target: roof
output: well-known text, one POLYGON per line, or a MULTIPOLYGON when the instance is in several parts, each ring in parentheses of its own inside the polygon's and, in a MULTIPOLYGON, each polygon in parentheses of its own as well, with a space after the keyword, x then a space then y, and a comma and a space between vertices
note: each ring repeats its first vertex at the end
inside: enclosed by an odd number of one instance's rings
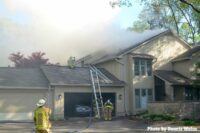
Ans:
POLYGON ((191 59, 193 54, 199 52, 200 52, 200 46, 196 46, 187 51, 175 58, 174 58, 172 62, 180 61, 184 60, 191 59))
POLYGON ((105 49, 104 52, 100 52, 101 54, 96 55, 96 53, 91 54, 88 56, 86 56, 78 60, 77 59, 77 63, 84 60, 84 64, 96 64, 104 62, 118 58, 123 55, 129 53, 135 48, 141 45, 148 43, 148 42, 153 40, 162 35, 171 34, 173 34, 174 33, 170 30, 160 30, 156 29, 158 30, 153 30, 147 31, 143 33, 138 34, 134 36, 133 35, 134 40, 131 44, 131 46, 122 48, 118 50, 114 50, 113 52, 105 52, 105 49), (90 58, 85 58, 85 57, 89 57, 90 58))
MULTIPOLYGON (((47 65, 41 67, 44 73, 49 81, 51 85, 71 85, 76 86, 81 85, 91 85, 90 75, 90 71, 89 67, 78 67, 70 68, 66 66, 59 66, 51 65, 47 65)), ((111 82, 112 80, 112 83, 108 83, 101 79, 99 80, 101 85, 105 85, 109 86, 109 85, 113 86, 117 85, 118 86, 123 86, 124 84, 125 83, 119 80, 107 71, 105 69, 101 68, 102 69, 97 69, 101 71, 111 82)))
POLYGON ((155 70, 157 71, 154 71, 154 75, 168 82, 173 85, 189 85, 193 82, 191 80, 186 77, 185 77, 182 75, 174 71, 159 70, 155 70))
POLYGON ((152 40, 153 39, 157 38, 159 36, 171 33, 173 32, 170 30, 153 30, 145 32, 143 34, 142 33, 140 37, 142 38, 140 40, 136 40, 131 46, 124 49, 120 51, 117 55, 119 56, 123 54, 129 53, 133 49, 139 46, 152 40), (148 36, 146 35, 147 33, 148 35, 148 36))
POLYGON ((14 87, 18 88, 22 87, 23 88, 25 87, 30 88, 34 88, 41 87, 48 88, 48 81, 43 74, 39 68, 19 68, 5 67, 1 67, 0 70, 0 87, 14 87))

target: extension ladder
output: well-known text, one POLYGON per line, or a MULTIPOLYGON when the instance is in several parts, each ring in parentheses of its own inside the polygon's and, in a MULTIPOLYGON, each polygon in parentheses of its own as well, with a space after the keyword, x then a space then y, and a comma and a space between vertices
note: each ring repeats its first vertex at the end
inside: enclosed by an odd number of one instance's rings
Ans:
POLYGON ((99 79, 99 70, 94 66, 89 66, 90 70, 90 74, 91 78, 92 86, 94 97, 95 102, 96 108, 95 106, 97 113, 97 117, 100 119, 102 117, 104 110, 103 104, 103 100, 101 92, 100 84, 99 79))

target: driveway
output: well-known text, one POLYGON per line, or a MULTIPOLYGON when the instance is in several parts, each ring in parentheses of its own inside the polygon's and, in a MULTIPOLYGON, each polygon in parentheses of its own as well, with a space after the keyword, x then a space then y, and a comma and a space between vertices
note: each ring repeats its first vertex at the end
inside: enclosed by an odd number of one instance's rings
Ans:
MULTIPOLYGON (((166 126, 166 128, 169 124, 165 122, 164 123, 156 124, 157 125, 150 123, 148 124, 140 120, 130 120, 126 118, 115 119, 112 121, 99 121, 95 120, 89 121, 89 118, 72 118, 74 119, 70 119, 63 121, 56 121, 52 122, 53 126, 52 131, 54 133, 70 133, 74 132, 79 133, 144 133, 148 132, 146 130, 148 126, 157 126, 161 127, 162 126, 166 126), (89 122, 89 126, 88 128, 88 124, 89 122)), ((30 122, 1 122, 0 125, 0 133, 31 133, 32 130, 33 132, 34 127, 34 123, 30 122)), ((158 133, 160 132, 155 132, 158 133)))

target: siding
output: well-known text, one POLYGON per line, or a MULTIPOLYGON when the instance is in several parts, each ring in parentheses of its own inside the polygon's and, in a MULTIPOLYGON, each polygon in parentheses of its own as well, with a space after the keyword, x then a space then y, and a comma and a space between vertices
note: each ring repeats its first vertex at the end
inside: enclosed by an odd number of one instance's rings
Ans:
POLYGON ((143 53, 151 55, 157 58, 154 60, 153 69, 158 70, 172 70, 172 66, 170 61, 174 58, 181 54, 187 50, 188 50, 188 47, 175 37, 171 35, 166 35, 147 43, 149 44, 142 45, 133 50, 132 52, 141 53, 143 53))
POLYGON ((195 62, 196 63, 200 61, 200 52, 198 53, 193 56, 191 60, 186 60, 175 62, 173 64, 173 70, 181 74, 186 77, 193 79, 194 79, 195 66, 195 62))
POLYGON ((122 78, 120 71, 122 71, 120 69, 120 65, 117 61, 113 60, 111 61, 110 61, 98 64, 98 67, 101 67, 106 69, 107 70, 119 79, 121 80, 122 78))

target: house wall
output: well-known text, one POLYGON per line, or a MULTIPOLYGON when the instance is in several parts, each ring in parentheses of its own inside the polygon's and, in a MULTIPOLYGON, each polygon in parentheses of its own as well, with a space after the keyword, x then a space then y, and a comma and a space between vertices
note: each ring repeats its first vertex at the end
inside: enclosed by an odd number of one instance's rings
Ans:
POLYGON ((174 101, 181 101, 185 100, 184 97, 185 93, 184 95, 185 91, 185 87, 181 86, 176 86, 174 89, 174 101))
MULTIPOLYGON (((92 89, 89 87, 62 87, 56 86, 55 89, 54 102, 55 100, 54 109, 54 119, 64 119, 64 93, 68 92, 79 93, 92 93, 92 89), (61 95, 61 99, 58 99, 58 96, 61 95)), ((116 103, 114 103, 116 106, 116 115, 119 116, 123 116, 125 114, 124 99, 124 88, 116 87, 101 87, 102 93, 105 92, 115 93, 116 95, 116 103), (120 99, 119 101, 118 97, 121 93, 122 97, 121 101, 120 99)))
MULTIPOLYGON (((134 64, 133 63, 133 59, 131 55, 127 54, 124 54, 118 61, 114 60, 98 64, 98 66, 106 69, 113 74, 118 78, 126 82, 125 90, 126 104, 126 109, 128 113, 129 114, 133 114, 137 113, 138 110, 135 109, 135 88, 152 88, 153 90, 153 94, 155 94, 154 91, 154 80, 153 76, 134 76, 133 73, 134 64)), ((172 65, 170 61, 190 48, 184 43, 171 34, 166 34, 166 35, 158 37, 159 38, 150 41, 137 47, 132 50, 132 53, 137 53, 148 54, 154 56, 156 59, 153 60, 153 70, 172 70, 172 65)), ((172 88, 169 87, 171 86, 166 86, 168 97, 168 99, 171 99, 172 88)))
POLYGON ((189 49, 189 47, 174 36, 171 34, 167 34, 145 44, 141 45, 133 50, 132 52, 135 53, 142 53, 151 55, 155 57, 156 59, 155 61, 154 59, 153 69, 156 70, 172 70, 171 60, 184 52, 189 49))
POLYGON ((98 67, 100 67, 104 68, 114 75, 116 77, 119 79, 123 79, 122 78, 121 72, 120 65, 117 61, 113 60, 110 61, 109 61, 102 63, 98 64, 98 67))
POLYGON ((151 76, 143 75, 134 75, 134 60, 130 54, 129 57, 130 66, 131 67, 128 69, 132 71, 128 73, 131 73, 130 79, 130 83, 128 84, 131 84, 130 95, 131 98, 130 99, 131 103, 130 101, 130 105, 132 114, 137 114, 137 112, 140 112, 144 110, 141 109, 136 109, 135 106, 136 108, 135 101, 135 89, 145 89, 149 88, 147 89, 151 88, 153 91, 154 89, 153 90, 154 86, 154 82, 153 78, 154 80, 153 73, 151 76))
POLYGON ((166 95, 165 93, 166 97, 165 95, 165 101, 173 101, 174 99, 174 91, 172 86, 170 86, 172 85, 167 82, 165 82, 165 91, 166 95))
MULTIPOLYGON (((48 95, 48 91, 46 90, 42 90, 26 89, 28 90, 20 89, 1 89, 0 92, 0 120, 33 120, 33 113, 36 108, 36 104, 40 98, 46 98, 47 100, 48 95)), ((50 97, 50 108, 52 108, 53 102, 52 104, 52 100, 50 97)), ((49 95, 52 95, 52 91, 51 94, 49 95)), ((48 105, 48 102, 47 103, 48 105)))
POLYGON ((200 62, 200 52, 199 52, 195 54, 194 54, 191 59, 192 60, 188 60, 178 61, 173 63, 173 70, 181 74, 186 77, 193 79, 196 77, 194 77, 195 69, 195 64, 198 62, 200 62))

